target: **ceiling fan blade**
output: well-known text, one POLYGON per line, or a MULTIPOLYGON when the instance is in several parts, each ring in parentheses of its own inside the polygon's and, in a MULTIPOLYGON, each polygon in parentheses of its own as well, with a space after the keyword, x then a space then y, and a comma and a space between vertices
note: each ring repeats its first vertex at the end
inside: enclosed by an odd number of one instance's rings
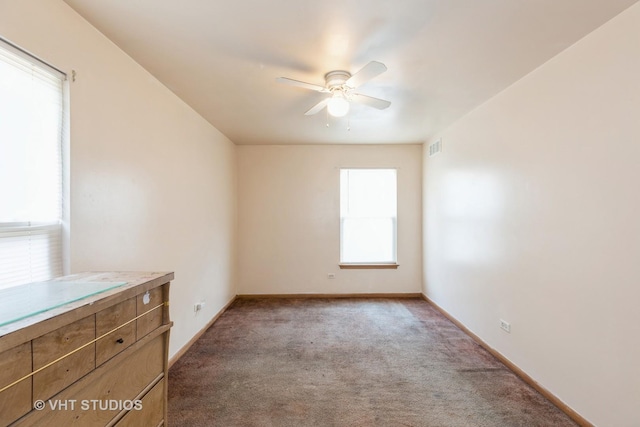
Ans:
POLYGON ((350 87, 355 88, 386 71, 387 67, 382 63, 375 61, 371 61, 360 70, 348 79, 345 84, 350 87))
POLYGON ((305 111, 305 115, 312 115, 316 114, 326 107, 328 103, 330 98, 325 98, 310 109, 306 112, 305 111))
POLYGON ((294 86, 300 87, 320 92, 329 92, 329 90, 323 86, 321 86, 300 81, 283 77, 275 78, 280 83, 288 84, 294 86))
POLYGON ((388 108, 392 102, 384 100, 356 93, 351 95, 351 100, 354 102, 366 105, 380 110, 388 108))

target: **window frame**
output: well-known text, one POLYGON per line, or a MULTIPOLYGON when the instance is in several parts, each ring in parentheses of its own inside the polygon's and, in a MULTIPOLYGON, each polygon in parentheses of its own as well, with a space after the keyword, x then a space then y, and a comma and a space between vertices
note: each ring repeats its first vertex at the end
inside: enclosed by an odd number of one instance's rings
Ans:
MULTIPOLYGON (((10 268, 3 272, 3 281, 0 285, 0 290, 16 286, 36 280, 47 280, 65 273, 68 269, 67 249, 68 243, 68 179, 69 143, 68 138, 69 116, 69 92, 67 76, 64 72, 5 39, 0 36, 0 48, 22 61, 19 66, 29 67, 35 74, 48 75, 52 80, 60 80, 60 114, 59 133, 56 139, 56 161, 59 167, 57 171, 58 193, 59 197, 56 203, 59 205, 56 219, 46 220, 33 220, 27 217, 11 221, 0 222, 0 239, 6 239, 4 242, 8 248, 17 247, 16 251, 24 250, 25 245, 36 251, 44 249, 49 256, 54 255, 53 261, 49 261, 45 264, 33 264, 34 260, 39 258, 43 252, 28 255, 22 259, 30 265, 19 273, 10 268), (16 273, 25 278, 17 282, 16 273), (42 266, 47 266, 45 270, 41 270, 42 266), (40 275, 41 271, 47 271, 40 275)), ((9 260, 13 259, 10 254, 9 260)))
POLYGON ((399 167, 339 167, 339 203, 340 207, 339 218, 339 234, 340 246, 339 261, 338 265, 340 269, 396 269, 399 267, 398 258, 398 186, 399 167), (393 228, 392 251, 394 260, 390 261, 376 261, 368 262, 364 261, 352 262, 343 261, 343 247, 344 243, 343 236, 343 227, 345 218, 342 213, 342 172, 346 170, 391 170, 395 172, 395 187, 396 207, 395 216, 392 217, 393 228))

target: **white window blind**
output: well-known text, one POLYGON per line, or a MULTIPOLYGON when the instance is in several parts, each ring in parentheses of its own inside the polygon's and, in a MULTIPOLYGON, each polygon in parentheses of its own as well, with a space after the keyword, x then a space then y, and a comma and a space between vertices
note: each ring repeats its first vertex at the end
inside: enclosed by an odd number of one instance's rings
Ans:
POLYGON ((395 169, 340 169, 340 209, 341 263, 396 263, 397 197, 397 174, 395 169))
POLYGON ((49 69, 38 61, 18 52, 15 48, 0 41, 0 289, 34 281, 45 280, 62 274, 62 245, 61 241, 62 189, 63 83, 64 75, 49 69))

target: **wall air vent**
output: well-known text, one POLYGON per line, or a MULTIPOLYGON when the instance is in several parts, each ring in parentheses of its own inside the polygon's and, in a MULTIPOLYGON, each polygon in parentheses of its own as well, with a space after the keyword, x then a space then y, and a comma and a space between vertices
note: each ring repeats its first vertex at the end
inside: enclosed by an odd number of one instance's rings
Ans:
POLYGON ((441 138, 429 145, 429 156, 431 157, 441 152, 442 150, 442 142, 441 138))

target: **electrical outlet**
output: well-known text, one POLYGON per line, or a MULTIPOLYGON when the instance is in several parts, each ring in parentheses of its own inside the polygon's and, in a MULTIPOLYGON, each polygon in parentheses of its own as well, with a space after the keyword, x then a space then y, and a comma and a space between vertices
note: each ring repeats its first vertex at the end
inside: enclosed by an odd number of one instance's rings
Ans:
POLYGON ((331 273, 327 274, 328 279, 335 279, 335 275, 334 273, 331 273))
POLYGON ((198 303, 194 304, 194 312, 196 312, 196 313, 202 310, 202 309, 205 305, 205 300, 203 300, 198 303))
POLYGON ((504 320, 500 319, 500 326, 505 332, 509 333, 511 332, 511 328, 510 323, 509 323, 504 320))

